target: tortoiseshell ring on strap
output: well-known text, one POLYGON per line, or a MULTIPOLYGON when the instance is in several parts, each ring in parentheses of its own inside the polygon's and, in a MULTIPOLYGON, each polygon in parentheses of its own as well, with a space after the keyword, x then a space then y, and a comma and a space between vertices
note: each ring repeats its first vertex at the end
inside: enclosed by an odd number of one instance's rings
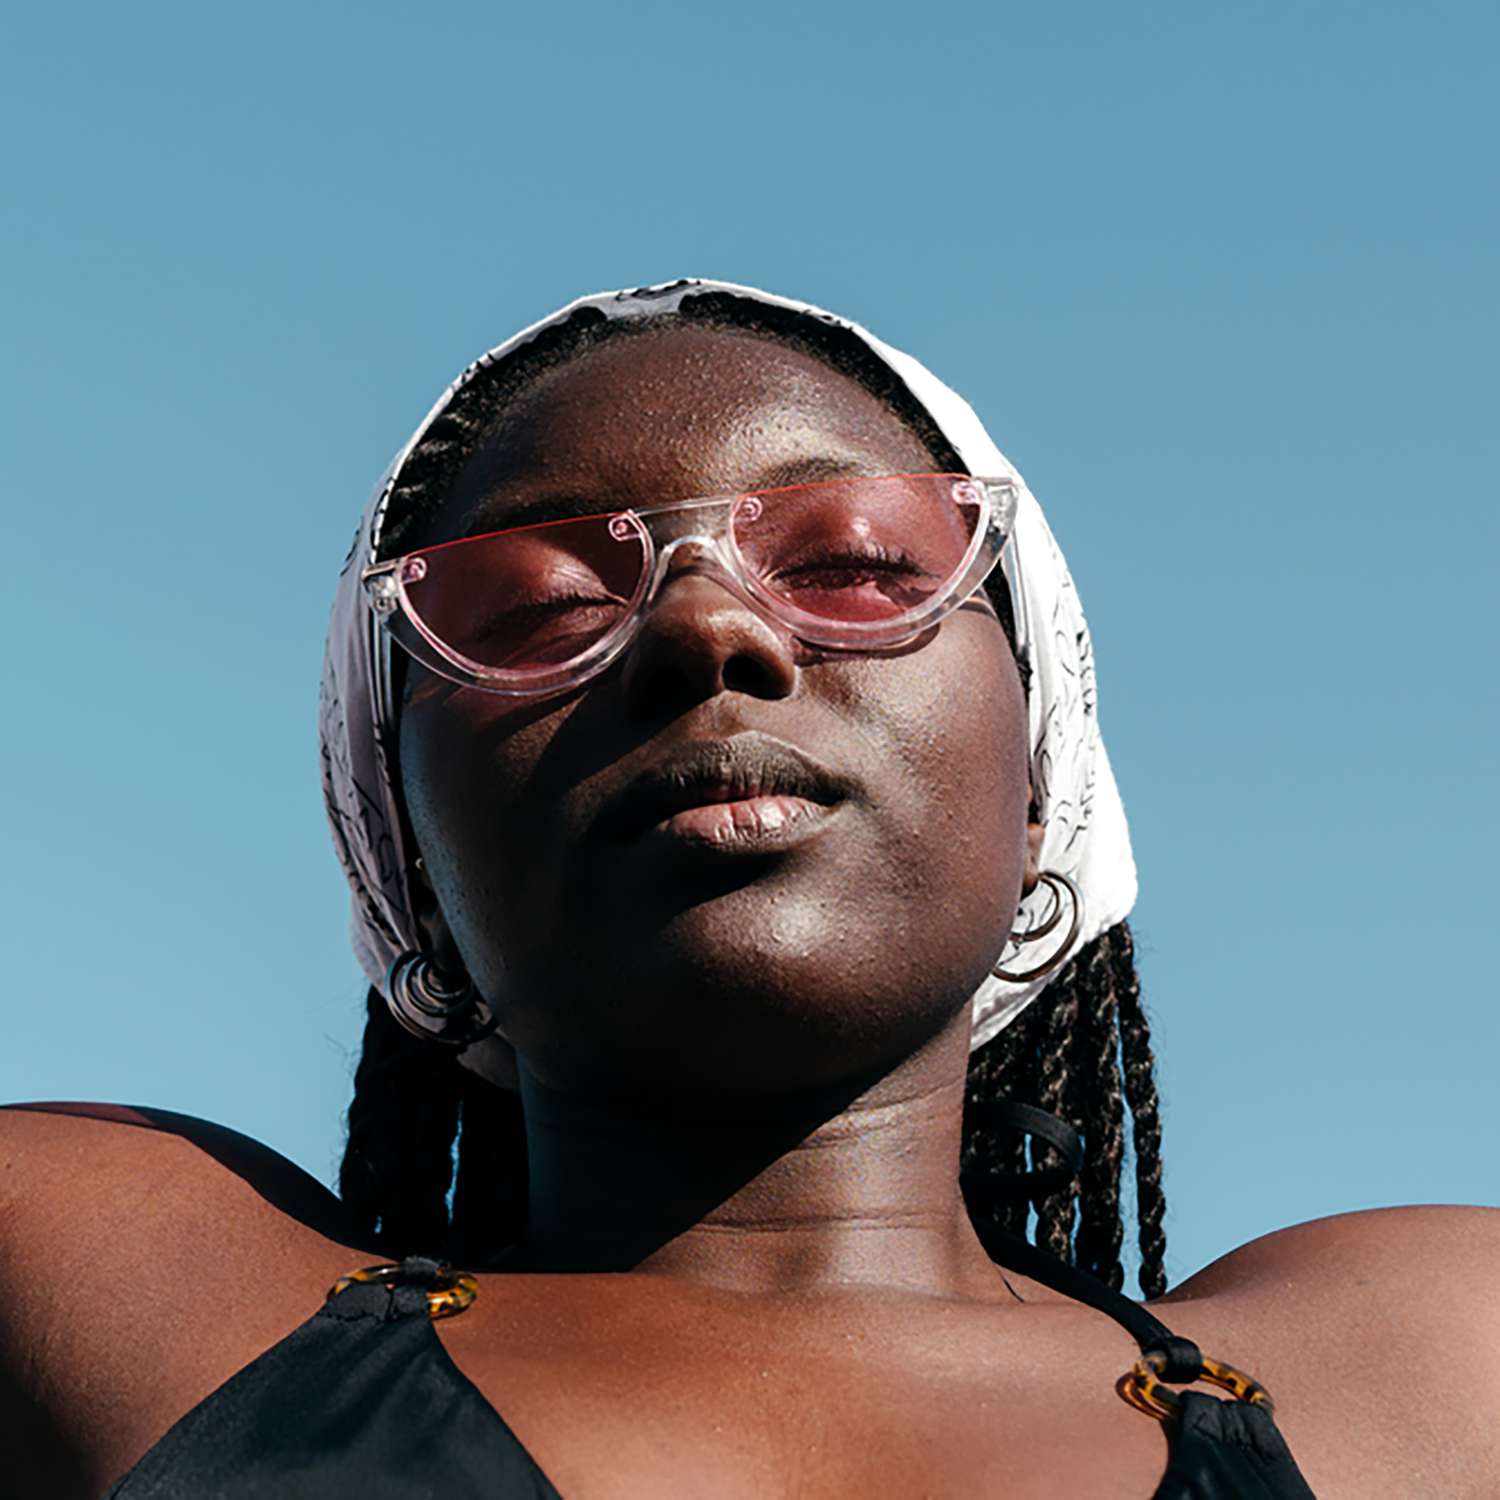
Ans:
MULTIPOLYGON (((476 1299, 479 1289, 477 1278, 470 1273, 457 1271, 441 1265, 433 1278, 433 1285, 425 1288, 429 1317, 436 1319, 457 1315, 467 1309, 476 1299)), ((331 1299, 356 1283, 396 1285, 403 1281, 402 1267, 393 1263, 362 1268, 338 1279, 326 1295, 331 1299)))
MULTIPOLYGON (((1166 1355, 1153 1351, 1142 1356, 1117 1384, 1118 1393, 1132 1406, 1164 1422, 1176 1419, 1180 1408, 1180 1394, 1162 1382, 1161 1378, 1166 1366, 1166 1355)), ((1205 1356, 1199 1378, 1230 1392, 1236 1399, 1264 1408, 1269 1415, 1275 1408, 1269 1391, 1254 1378, 1232 1366, 1205 1356)))

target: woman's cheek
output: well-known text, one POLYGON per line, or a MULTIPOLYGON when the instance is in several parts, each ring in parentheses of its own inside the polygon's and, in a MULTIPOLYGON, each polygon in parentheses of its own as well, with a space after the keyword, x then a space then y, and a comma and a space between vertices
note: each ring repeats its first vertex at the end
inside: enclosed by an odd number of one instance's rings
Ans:
POLYGON ((853 664, 844 686, 846 709, 881 756, 899 764, 907 795, 891 812, 894 869, 912 901, 940 904, 954 931, 968 932, 991 959, 999 952, 1012 921, 1025 868, 1027 815, 1030 800, 1027 710, 1012 652, 995 617, 975 611, 971 618, 960 612, 926 648, 906 656, 853 664))

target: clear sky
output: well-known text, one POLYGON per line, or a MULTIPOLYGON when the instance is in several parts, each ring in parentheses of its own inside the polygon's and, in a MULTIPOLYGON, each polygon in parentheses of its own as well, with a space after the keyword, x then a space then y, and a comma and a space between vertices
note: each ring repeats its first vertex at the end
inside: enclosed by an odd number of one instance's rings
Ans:
POLYGON ((443 385, 474 354, 576 294, 687 274, 749 282, 846 312, 920 357, 969 398, 1040 497, 1069 556, 1096 635, 1103 724, 1133 826, 1143 885, 1136 921, 1164 1091, 1173 1280, 1257 1233, 1323 1213, 1397 1202, 1496 1200, 1496 946, 1497 120, 1500 9, 1484 3, 853 4, 295 4, 25 6, 0 36, 7 214, 4 236, 5 659, 2 1098, 79 1097, 154 1103, 227 1121, 331 1178, 362 1020, 364 987, 346 943, 346 897, 319 806, 315 714, 322 632, 335 575, 367 488, 443 385))

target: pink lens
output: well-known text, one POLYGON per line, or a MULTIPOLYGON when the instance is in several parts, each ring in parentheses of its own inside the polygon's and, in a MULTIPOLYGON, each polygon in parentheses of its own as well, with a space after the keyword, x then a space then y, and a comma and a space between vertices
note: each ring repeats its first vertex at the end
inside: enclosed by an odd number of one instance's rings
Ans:
POLYGON ((589 651, 626 624, 644 582, 646 543, 640 526, 624 517, 593 516, 527 527, 437 546, 410 556, 403 565, 401 580, 409 610, 420 629, 450 650, 483 667, 523 672, 563 663, 589 651))
POLYGON ((789 617, 836 627, 876 625, 921 613, 963 573, 985 510, 981 488, 963 475, 919 475, 837 479, 743 495, 532 525, 431 547, 404 558, 399 573, 407 614, 427 642, 484 670, 542 675, 601 649, 629 626, 649 584, 647 522, 678 534, 703 527, 720 536, 728 518, 728 549, 752 590, 789 617))
POLYGON ((836 480, 749 495, 736 503, 732 526, 734 541, 744 565, 763 587, 793 608, 832 623, 879 622, 920 610, 954 579, 963 566, 984 510, 977 485, 948 474, 836 480))

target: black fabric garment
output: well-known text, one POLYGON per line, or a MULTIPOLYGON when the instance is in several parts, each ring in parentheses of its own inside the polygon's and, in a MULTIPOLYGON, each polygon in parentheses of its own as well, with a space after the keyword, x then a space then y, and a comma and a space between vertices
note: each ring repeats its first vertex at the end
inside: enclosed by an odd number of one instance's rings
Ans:
POLYGON ((385 1286, 355 1283, 191 1410, 112 1488, 105 1500, 482 1500, 562 1500, 558 1493, 497 1412, 452 1362, 430 1324, 425 1293, 419 1285, 385 1286))
MULTIPOLYGON (((412 1285, 353 1284, 189 1412, 114 1486, 105 1500, 563 1500, 497 1411, 455 1366, 431 1326, 422 1284, 430 1280, 434 1262, 416 1259, 402 1263, 412 1285)), ((1259 1407, 1186 1391, 1171 1437, 1170 1467, 1151 1500, 1314 1500, 1269 1415, 1259 1407)), ((1185 1378, 1198 1352, 1137 1305, 1017 1239, 1001 1257, 1002 1264, 1099 1309, 1121 1322, 1142 1346, 1168 1350, 1175 1378, 1185 1378)), ((691 1493, 691 1476, 683 1476, 678 1490, 691 1493)))
MULTIPOLYGON (((1180 1418, 1167 1428, 1171 1447, 1168 1470, 1151 1500, 1316 1500, 1301 1474, 1269 1412, 1260 1406, 1189 1391, 1180 1394, 1180 1418)), ((1016 1236, 1001 1235, 997 1259, 1000 1264, 1108 1315, 1134 1337, 1142 1353, 1157 1351, 1166 1356, 1165 1380, 1186 1385, 1202 1373, 1202 1354, 1194 1343, 1175 1335, 1145 1308, 1016 1236)))

